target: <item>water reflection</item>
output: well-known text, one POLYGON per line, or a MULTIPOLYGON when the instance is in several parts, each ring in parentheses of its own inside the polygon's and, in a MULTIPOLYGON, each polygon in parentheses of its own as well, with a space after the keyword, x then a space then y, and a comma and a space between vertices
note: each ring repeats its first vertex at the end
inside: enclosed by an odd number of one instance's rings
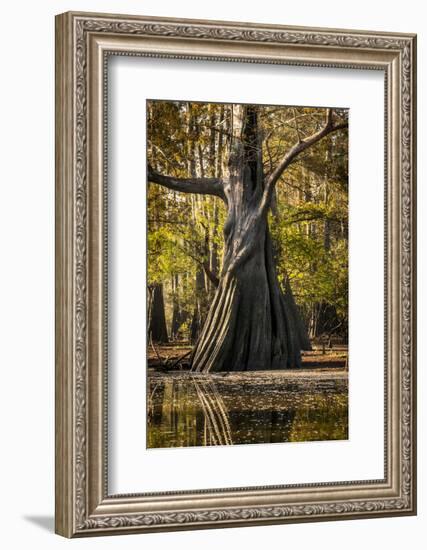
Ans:
POLYGON ((147 444, 149 448, 200 446, 297 441, 341 440, 348 438, 348 403, 347 380, 345 374, 328 377, 323 376, 291 377, 276 372, 270 373, 219 375, 169 374, 150 374, 148 382, 148 419, 147 444))

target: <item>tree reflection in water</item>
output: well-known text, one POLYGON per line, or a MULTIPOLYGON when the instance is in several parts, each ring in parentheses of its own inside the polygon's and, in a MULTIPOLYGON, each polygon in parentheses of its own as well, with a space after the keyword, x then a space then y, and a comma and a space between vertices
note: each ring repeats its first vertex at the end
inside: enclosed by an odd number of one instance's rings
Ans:
POLYGON ((148 401, 147 416, 148 420, 147 447, 152 448, 224 445, 256 443, 272 443, 294 441, 343 440, 348 438, 348 396, 346 375, 320 377, 306 376, 293 379, 276 373, 259 373, 255 376, 246 373, 234 374, 226 377, 219 375, 195 375, 182 373, 170 375, 150 374, 147 387, 148 401))

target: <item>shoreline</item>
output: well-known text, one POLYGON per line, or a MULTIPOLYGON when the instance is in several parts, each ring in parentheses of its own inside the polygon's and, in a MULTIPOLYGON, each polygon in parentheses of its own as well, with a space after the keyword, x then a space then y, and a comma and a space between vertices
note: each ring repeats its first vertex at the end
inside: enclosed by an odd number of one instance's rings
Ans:
POLYGON ((348 379, 348 370, 344 368, 326 367, 322 368, 295 369, 283 370, 268 370, 256 371, 209 373, 205 374, 201 373, 194 373, 190 371, 166 371, 162 372, 154 368, 148 368, 148 378, 160 378, 164 377, 202 379, 226 380, 233 381, 256 380, 260 381, 264 379, 277 379, 277 381, 286 380, 313 380, 318 379, 341 380, 348 379))

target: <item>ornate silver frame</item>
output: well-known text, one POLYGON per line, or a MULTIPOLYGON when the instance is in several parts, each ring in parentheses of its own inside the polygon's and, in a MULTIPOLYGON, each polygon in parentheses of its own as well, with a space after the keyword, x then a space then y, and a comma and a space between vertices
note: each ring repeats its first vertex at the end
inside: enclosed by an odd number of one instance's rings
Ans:
POLYGON ((310 521, 407 515, 416 514, 415 337, 415 249, 415 165, 416 35, 261 25, 244 23, 186 20, 84 13, 66 13, 56 17, 56 493, 56 532, 66 537, 310 521), (108 495, 106 474, 106 390, 105 250, 106 60, 108 55, 133 55, 258 63, 277 63, 327 67, 366 68, 385 71, 385 151, 387 203, 386 222, 387 291, 385 376, 386 382, 385 479, 351 482, 148 494, 108 495))

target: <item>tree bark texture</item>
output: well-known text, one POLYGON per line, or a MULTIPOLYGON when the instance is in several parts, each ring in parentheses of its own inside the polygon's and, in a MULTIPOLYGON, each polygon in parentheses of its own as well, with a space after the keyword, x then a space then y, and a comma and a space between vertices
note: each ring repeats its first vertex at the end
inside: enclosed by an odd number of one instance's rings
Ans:
POLYGON ((292 368, 301 367, 300 351, 307 343, 302 324, 295 304, 286 299, 279 285, 275 268, 266 210, 261 209, 264 189, 260 137, 257 126, 257 111, 249 106, 233 106, 233 141, 228 167, 228 177, 224 189, 228 206, 228 217, 224 228, 225 248, 223 268, 220 282, 203 328, 192 355, 192 371, 204 372, 262 370, 292 368))

